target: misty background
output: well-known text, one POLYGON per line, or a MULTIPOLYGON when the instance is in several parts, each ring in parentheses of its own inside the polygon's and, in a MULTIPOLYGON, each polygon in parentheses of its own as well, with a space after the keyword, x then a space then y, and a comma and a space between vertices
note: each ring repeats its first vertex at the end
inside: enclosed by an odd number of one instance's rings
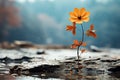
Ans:
POLYGON ((86 10, 91 12, 90 17, 90 21, 87 23, 83 23, 85 31, 89 28, 90 24, 94 24, 95 25, 95 29, 98 37, 95 39, 94 39, 90 37, 85 37, 85 41, 86 41, 88 45, 95 45, 99 47, 107 47, 120 48, 120 22, 120 0, 2 0, 0 2, 0 6, 5 7, 9 5, 10 6, 14 6, 14 8, 17 8, 12 11, 16 14, 12 14, 14 15, 17 15, 17 19, 15 18, 13 19, 12 17, 7 23, 6 20, 6 14, 10 14, 11 13, 2 14, 2 8, 0 14, 1 16, 0 17, 4 15, 5 16, 4 18, 0 18, 0 28, 1 28, 0 33, 0 42, 7 41, 12 42, 16 40, 27 41, 29 41, 38 44, 52 44, 67 45, 71 45, 74 39, 81 39, 81 28, 78 27, 77 34, 76 36, 73 36, 72 33, 65 30, 66 26, 66 25, 70 25, 72 23, 69 20, 69 12, 73 11, 75 7, 76 8, 80 8, 82 7, 86 8, 86 10), (12 21, 12 26, 11 24, 9 21, 12 21), (15 12, 13 11, 18 10, 15 12))

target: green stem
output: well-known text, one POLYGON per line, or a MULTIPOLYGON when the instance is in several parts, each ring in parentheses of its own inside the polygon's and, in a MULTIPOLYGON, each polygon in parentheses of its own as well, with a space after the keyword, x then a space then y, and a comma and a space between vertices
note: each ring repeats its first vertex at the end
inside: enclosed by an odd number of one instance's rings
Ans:
POLYGON ((80 58, 79 54, 79 50, 80 46, 77 47, 77 52, 78 62, 79 64, 79 58, 80 58))
MULTIPOLYGON (((81 23, 82 31, 82 42, 84 41, 84 29, 82 24, 81 23)), ((79 50, 81 46, 78 46, 77 48, 77 52, 78 62, 79 64, 79 58, 80 58, 79 54, 79 50)), ((81 55, 81 54, 80 53, 80 55, 81 55)), ((82 44, 82 43, 81 43, 81 44, 82 44)))
POLYGON ((82 24, 81 23, 82 31, 82 43, 84 40, 84 29, 82 24))

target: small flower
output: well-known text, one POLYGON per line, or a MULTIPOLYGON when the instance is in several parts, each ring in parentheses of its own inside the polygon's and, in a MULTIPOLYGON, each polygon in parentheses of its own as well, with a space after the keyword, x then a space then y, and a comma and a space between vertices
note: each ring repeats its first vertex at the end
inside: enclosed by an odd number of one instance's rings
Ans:
POLYGON ((68 31, 72 31, 72 34, 75 35, 76 35, 76 23, 74 21, 72 27, 71 25, 67 25, 66 30, 68 31))
POLYGON ((70 20, 71 22, 75 22, 79 24, 82 24, 84 22, 88 22, 89 20, 90 12, 87 12, 85 8, 79 8, 81 9, 76 8, 75 7, 73 12, 70 12, 70 20))
POLYGON ((92 23, 90 26, 90 29, 86 31, 86 35, 88 36, 92 36, 92 37, 96 38, 97 36, 94 29, 94 25, 92 23))
POLYGON ((79 42, 78 40, 74 40, 72 45, 71 48, 75 48, 81 46, 86 46, 87 44, 86 43, 81 41, 79 42))

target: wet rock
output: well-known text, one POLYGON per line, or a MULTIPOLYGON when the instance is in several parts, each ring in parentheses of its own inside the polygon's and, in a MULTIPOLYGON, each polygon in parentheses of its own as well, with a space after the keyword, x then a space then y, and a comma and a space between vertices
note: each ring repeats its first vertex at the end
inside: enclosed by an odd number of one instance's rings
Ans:
POLYGON ((22 56, 24 57, 18 59, 14 59, 14 62, 16 63, 19 62, 17 63, 22 63, 24 61, 31 62, 31 60, 32 58, 26 56, 22 56))
POLYGON ((119 60, 117 59, 102 59, 101 62, 117 62, 119 60))
POLYGON ((25 56, 21 57, 23 58, 16 59, 12 59, 8 57, 2 58, 0 58, 0 62, 3 63, 7 64, 12 63, 22 63, 24 61, 31 62, 31 60, 32 58, 25 56))
POLYGON ((109 69, 107 70, 113 73, 116 72, 120 72, 120 65, 118 66, 116 66, 109 69))
POLYGON ((12 59, 8 57, 3 57, 5 58, 0 58, 0 62, 3 63, 7 64, 13 62, 13 59, 12 59))
MULTIPOLYGON (((73 74, 69 76, 71 76, 75 77, 75 75, 78 75, 78 69, 81 70, 80 74, 84 76, 84 75, 87 76, 95 76, 101 74, 99 75, 105 74, 105 77, 107 73, 108 75, 107 70, 109 68, 118 68, 115 66, 119 66, 120 60, 120 59, 111 58, 110 56, 103 56, 99 58, 98 57, 84 58, 80 58, 80 61, 76 60, 76 57, 66 57, 64 58, 68 58, 61 61, 59 59, 58 62, 56 57, 55 61, 56 60, 55 62, 53 62, 54 60, 49 60, 45 59, 49 57, 49 54, 47 56, 42 55, 42 57, 38 56, 36 58, 36 54, 33 55, 34 56, 35 55, 35 57, 28 57, 30 55, 31 56, 32 56, 28 51, 28 56, 24 56, 20 58, 14 59, 8 58, 10 57, 0 58, 0 62, 2 62, 1 65, 1 67, 5 67, 6 65, 3 63, 14 63, 12 64, 7 64, 14 67, 10 68, 10 73, 13 74, 17 74, 17 75, 19 74, 32 76, 36 75, 41 78, 42 76, 42 78, 51 77, 58 77, 71 73, 73 74), (21 63, 25 67, 20 67, 20 65, 21 63), (56 63, 59 65, 49 65, 52 64, 53 64, 56 63), (47 64, 48 62, 46 61, 49 61, 50 64, 47 64), (58 75, 58 74, 62 74, 63 75, 58 75), (25 63, 23 63, 21 62, 24 62, 25 60, 25 63), (44 64, 45 62, 45 65, 42 64, 44 64), (27 70, 26 68, 27 66, 27 70), (43 63, 42 62, 43 60, 43 63), (15 65, 17 66, 14 66, 15 65), (78 66, 79 65, 81 66, 78 66)), ((114 70, 112 73, 112 70, 110 75, 115 76, 117 76, 118 77, 120 73, 118 70, 119 68, 114 72, 114 70), (117 75, 114 75, 115 74, 117 75)), ((40 55, 45 53, 41 51, 40 51, 37 50, 40 55)), ((24 52, 20 52, 24 54, 26 53, 24 52)), ((52 52, 50 55, 53 55, 52 52)), ((50 52, 48 51, 47 51, 48 53, 50 52)), ((58 52, 60 51, 59 49, 58 52)), ((76 80, 78 79, 73 79, 76 80)), ((9 68, 8 66, 7 68, 9 68)), ((91 80, 93 80, 92 78, 91 80)))
POLYGON ((16 65, 12 67, 9 72, 11 74, 16 73, 17 74, 21 74, 22 72, 22 68, 24 67, 20 65, 16 65))
POLYGON ((108 74, 110 75, 118 78, 120 78, 120 65, 109 69, 108 70, 108 71, 112 72, 108 74))
POLYGON ((42 52, 38 51, 40 52, 35 53, 39 55, 41 54, 45 54, 45 51, 40 51, 42 52))
POLYGON ((119 61, 115 63, 114 66, 120 66, 120 61, 119 61))
POLYGON ((97 47, 92 45, 91 47, 90 45, 90 51, 95 52, 102 52, 102 50, 97 47))
POLYGON ((87 80, 98 80, 97 77, 98 76, 85 76, 84 79, 87 80))
POLYGON ((77 61, 81 62, 83 60, 74 60, 75 62, 79 62, 77 61))
POLYGON ((75 60, 76 57, 69 57, 71 58, 66 58, 66 60, 75 60))
POLYGON ((112 73, 109 73, 109 75, 117 78, 120 78, 120 72, 116 72, 112 73))
POLYGON ((91 49, 92 52, 102 52, 102 51, 94 49, 91 49))
POLYGON ((12 43, 16 45, 16 48, 37 48, 39 47, 31 42, 25 41, 14 41, 16 42, 12 43))
POLYGON ((74 64, 76 62, 72 61, 66 61, 63 63, 68 64, 74 64))
POLYGON ((91 68, 84 68, 83 70, 84 74, 91 76, 94 75, 100 74, 104 74, 105 71, 101 69, 97 68, 93 68, 95 67, 91 68))
POLYGON ((83 61, 86 62, 97 61, 101 60, 101 58, 91 58, 83 61))
POLYGON ((59 68, 60 70, 60 65, 49 65, 45 64, 47 65, 40 65, 40 66, 28 69, 24 69, 24 71, 29 71, 31 73, 52 73, 58 70, 59 68))
POLYGON ((89 61, 85 61, 84 64, 89 65, 96 65, 97 63, 93 61, 89 62, 91 61, 87 62, 89 61))
POLYGON ((9 69, 6 67, 0 67, 0 74, 8 74, 9 73, 9 69))
POLYGON ((102 57, 111 57, 108 55, 102 55, 102 57))
POLYGON ((32 58, 25 56, 24 56, 20 59, 25 60, 27 60, 25 61, 32 59, 32 58))

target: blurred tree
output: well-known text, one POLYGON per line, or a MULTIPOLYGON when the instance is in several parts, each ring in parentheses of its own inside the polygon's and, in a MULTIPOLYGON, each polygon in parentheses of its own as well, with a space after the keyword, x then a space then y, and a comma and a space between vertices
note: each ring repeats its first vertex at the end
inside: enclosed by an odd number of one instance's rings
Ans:
POLYGON ((0 42, 7 40, 6 39, 7 34, 8 36, 8 30, 12 27, 16 27, 20 25, 20 19, 18 15, 18 9, 14 6, 14 2, 13 1, 5 0, 0 0, 0 42))

